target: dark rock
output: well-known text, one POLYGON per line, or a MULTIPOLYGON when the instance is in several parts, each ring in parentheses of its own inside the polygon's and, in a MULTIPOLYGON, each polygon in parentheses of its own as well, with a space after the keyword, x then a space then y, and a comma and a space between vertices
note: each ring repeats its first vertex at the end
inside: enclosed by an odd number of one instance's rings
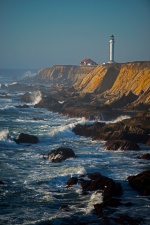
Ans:
POLYGON ((131 225, 140 225, 144 220, 141 218, 136 218, 132 217, 127 214, 119 214, 118 217, 112 218, 117 224, 124 225, 126 224, 131 225))
POLYGON ((23 133, 21 133, 18 138, 19 139, 14 139, 14 140, 17 144, 22 143, 29 143, 34 144, 38 143, 38 138, 36 136, 23 133))
POLYGON ((76 177, 71 177, 67 182, 68 187, 69 186, 74 185, 78 183, 78 178, 76 177))
POLYGON ((125 140, 110 140, 105 143, 105 148, 108 150, 138 150, 140 149, 137 143, 131 141, 125 140))
POLYGON ((103 176, 99 173, 96 173, 92 174, 88 174, 88 177, 92 179, 90 180, 84 180, 84 178, 81 182, 81 186, 84 192, 85 191, 90 191, 103 190, 103 199, 105 200, 110 198, 110 197, 122 194, 122 188, 120 184, 116 182, 115 183, 112 179, 105 176, 103 176))
POLYGON ((75 157, 75 154, 73 150, 69 148, 58 147, 60 148, 53 150, 48 154, 48 158, 52 160, 52 162, 56 162, 57 163, 63 161, 61 160, 65 160, 72 157, 75 157))
POLYGON ((139 174, 138 174, 134 176, 129 176, 127 179, 132 187, 139 191, 142 195, 150 195, 150 170, 146 170, 148 171, 144 171, 139 174))
POLYGON ((147 154, 144 154, 138 158, 146 160, 150 160, 150 153, 145 153, 147 154))
POLYGON ((149 137, 145 144, 149 146, 150 146, 150 137, 149 137))
POLYGON ((101 218, 104 216, 103 212, 103 208, 101 204, 95 204, 94 207, 95 210, 97 215, 101 218))
POLYGON ((132 118, 123 120, 120 122, 104 124, 106 123, 100 123, 88 124, 90 125, 85 124, 83 125, 79 124, 74 127, 72 131, 77 135, 86 136, 86 137, 90 137, 95 140, 102 140, 106 141, 111 140, 126 140, 134 143, 130 147, 131 143, 126 144, 123 148, 126 148, 126 146, 130 149, 139 149, 139 147, 133 142, 138 143, 143 143, 149 145, 149 139, 150 127, 149 123, 150 119, 150 113, 146 112, 132 118))
POLYGON ((120 200, 115 198, 111 198, 113 197, 110 198, 106 200, 102 203, 101 202, 102 207, 107 207, 108 206, 113 207, 117 207, 121 205, 120 200))
POLYGON ((3 185, 6 184, 2 181, 0 181, 0 185, 3 185))
POLYGON ((60 209, 67 212, 69 211, 69 209, 68 205, 61 205, 60 209))
POLYGON ((130 207, 134 205, 133 203, 129 202, 128 202, 124 204, 125 206, 130 207))
POLYGON ((29 106, 25 104, 23 105, 14 106, 17 108, 29 108, 29 106))

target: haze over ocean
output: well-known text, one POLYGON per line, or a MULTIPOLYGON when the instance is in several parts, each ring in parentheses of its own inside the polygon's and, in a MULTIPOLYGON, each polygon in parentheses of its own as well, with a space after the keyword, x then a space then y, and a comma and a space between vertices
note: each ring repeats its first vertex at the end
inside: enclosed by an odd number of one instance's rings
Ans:
POLYGON ((109 62, 109 38, 112 33, 115 37, 115 58, 116 62, 145 61, 150 60, 150 0, 112 0, 114 1, 105 0, 57 0, 0 0, 0 25, 1 29, 0 42, 0 68, 22 69, 27 68, 40 68, 47 67, 58 64, 69 64, 78 65, 81 60, 87 57, 92 59, 98 63, 109 62))

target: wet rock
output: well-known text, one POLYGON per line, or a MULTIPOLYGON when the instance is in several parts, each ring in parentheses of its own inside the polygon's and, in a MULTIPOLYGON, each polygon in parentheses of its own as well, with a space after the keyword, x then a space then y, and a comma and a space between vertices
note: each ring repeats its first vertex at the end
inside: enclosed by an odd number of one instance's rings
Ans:
POLYGON ((125 206, 130 207, 134 205, 133 203, 129 202, 128 202, 124 204, 125 206))
POLYGON ((97 215, 101 218, 104 216, 103 212, 103 208, 101 204, 95 204, 94 207, 95 210, 97 215))
POLYGON ((148 137, 148 139, 145 144, 149 146, 150 146, 150 137, 148 137))
POLYGON ((67 182, 68 187, 69 186, 76 185, 78 182, 78 178, 76 177, 71 177, 67 182))
POLYGON ((137 143, 133 142, 134 141, 122 140, 110 140, 105 143, 105 148, 108 150, 138 150, 140 149, 137 143))
POLYGON ((29 106, 25 104, 23 105, 14 106, 17 108, 29 108, 29 106))
POLYGON ((90 178, 90 180, 84 180, 84 178, 81 182, 81 186, 84 192, 85 191, 90 191, 103 190, 103 199, 105 200, 110 198, 110 197, 122 194, 122 188, 120 184, 116 182, 115 183, 112 179, 105 176, 103 176, 99 173, 95 173, 91 174, 88 174, 88 178, 90 178))
POLYGON ((18 138, 19 139, 14 139, 14 140, 17 144, 24 143, 29 143, 34 144, 38 143, 39 140, 37 139, 39 138, 33 135, 22 133, 21 133, 18 138))
POLYGON ((121 147, 124 148, 127 146, 127 149, 131 149, 136 150, 140 148, 135 143, 143 143, 149 145, 149 139, 150 127, 149 123, 150 117, 150 113, 146 112, 132 118, 123 120, 120 122, 104 124, 106 123, 100 123, 88 124, 90 125, 85 124, 83 125, 79 124, 74 127, 72 131, 77 135, 85 136, 86 137, 90 137, 95 140, 101 140, 105 141, 114 140, 126 140, 131 142, 126 143, 126 146, 121 147), (129 143, 130 145, 132 141, 133 143, 132 145, 134 146, 128 146, 129 143))
POLYGON ((70 211, 69 207, 67 206, 69 205, 62 205, 61 204, 60 209, 66 212, 70 211))
POLYGON ((2 181, 0 181, 0 185, 3 185, 6 184, 2 181))
POLYGON ((75 157, 75 154, 73 150, 69 148, 58 147, 60 148, 53 150, 48 154, 48 158, 52 160, 50 161, 57 163, 63 161, 61 160, 65 160, 72 157, 75 157))
POLYGON ((137 190, 143 195, 150 195, 150 170, 145 170, 147 171, 144 171, 134 176, 129 176, 127 179, 131 186, 137 190))
POLYGON ((147 154, 144 154, 138 158, 146 160, 150 160, 150 153, 145 153, 147 154))
POLYGON ((119 214, 118 217, 112 218, 117 224, 123 225, 127 224, 128 225, 139 225, 144 221, 143 218, 136 218, 132 217, 127 214, 119 214))

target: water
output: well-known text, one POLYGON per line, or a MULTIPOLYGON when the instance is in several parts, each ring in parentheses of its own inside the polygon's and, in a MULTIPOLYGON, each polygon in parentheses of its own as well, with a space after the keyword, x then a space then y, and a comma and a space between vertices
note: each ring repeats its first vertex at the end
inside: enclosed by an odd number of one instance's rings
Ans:
MULTIPOLYGON (((130 208, 124 207, 119 207, 119 213, 127 213, 132 216, 139 216, 146 219, 144 224, 149 224, 150 216, 149 217, 150 201, 149 197, 141 196, 129 186, 126 180, 129 175, 134 175, 149 168, 149 161, 137 159, 137 156, 148 152, 149 150, 146 146, 141 146, 143 150, 139 152, 132 151, 128 152, 122 151, 108 151, 104 149, 104 142, 93 141, 89 138, 77 136, 70 130, 78 123, 93 122, 87 121, 83 118, 72 118, 64 117, 56 113, 50 112, 45 109, 34 108, 34 103, 40 100, 41 93, 34 93, 35 98, 29 108, 17 108, 14 106, 22 104, 15 98, 21 93, 7 93, 0 90, 0 169, 1 167, 0 180, 6 184, 0 186, 0 203, 1 207, 0 214, 0 224, 14 225, 25 224, 30 224, 43 225, 50 224, 55 225, 70 224, 70 222, 76 221, 76 224, 87 221, 93 225, 92 221, 99 221, 98 217, 93 214, 93 205, 102 202, 102 198, 101 194, 92 193, 85 196, 81 195, 80 185, 76 185, 71 188, 66 188, 66 182, 72 176, 94 172, 98 172, 109 177, 122 184, 123 188, 122 203, 131 202, 135 204, 130 208), (53 163, 48 160, 45 160, 39 157, 39 154, 47 154, 53 149, 60 147, 60 146, 72 148, 78 157, 69 159, 60 163, 53 163), (34 145, 26 144, 17 144, 8 137, 17 138, 21 132, 32 134, 38 136, 40 142, 34 145), (61 209, 61 205, 67 205, 69 210, 67 211, 61 209)), ((8 86, 13 80, 14 74, 9 73, 8 86)), ((6 77, 0 74, 1 80, 6 82, 6 77)))

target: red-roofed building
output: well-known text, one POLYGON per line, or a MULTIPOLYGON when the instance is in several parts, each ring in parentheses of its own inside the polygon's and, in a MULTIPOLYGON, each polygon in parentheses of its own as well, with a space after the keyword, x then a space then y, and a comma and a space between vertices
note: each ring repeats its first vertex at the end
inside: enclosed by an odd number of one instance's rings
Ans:
POLYGON ((80 62, 80 65, 83 66, 88 66, 99 65, 97 63, 92 60, 88 58, 86 58, 80 62))

